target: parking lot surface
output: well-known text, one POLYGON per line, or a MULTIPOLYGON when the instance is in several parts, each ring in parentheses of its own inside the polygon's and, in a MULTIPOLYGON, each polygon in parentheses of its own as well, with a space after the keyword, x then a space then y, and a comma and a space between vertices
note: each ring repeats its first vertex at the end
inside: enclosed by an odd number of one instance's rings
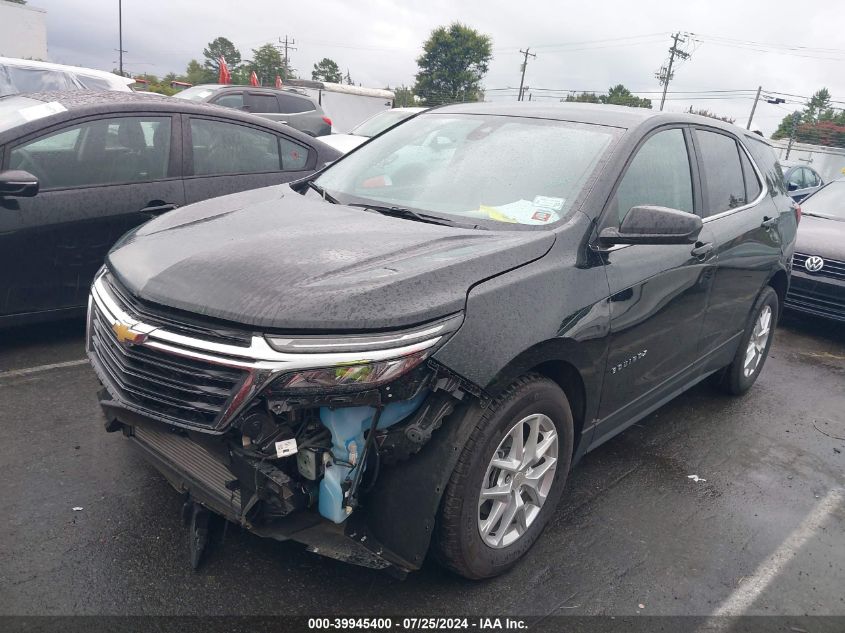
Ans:
POLYGON ((492 581, 471 582, 453 576, 430 562, 403 581, 307 553, 301 545, 263 540, 232 526, 198 572, 191 571, 178 494, 135 454, 121 434, 105 434, 96 400, 97 380, 84 360, 82 323, 69 323, 0 332, 0 496, 5 518, 0 524, 0 614, 326 614, 361 615, 396 614, 645 615, 778 614, 845 615, 845 473, 845 327, 789 315, 781 325, 764 371, 750 394, 738 399, 726 397, 701 384, 587 456, 572 472, 561 507, 536 546, 514 570, 492 581))

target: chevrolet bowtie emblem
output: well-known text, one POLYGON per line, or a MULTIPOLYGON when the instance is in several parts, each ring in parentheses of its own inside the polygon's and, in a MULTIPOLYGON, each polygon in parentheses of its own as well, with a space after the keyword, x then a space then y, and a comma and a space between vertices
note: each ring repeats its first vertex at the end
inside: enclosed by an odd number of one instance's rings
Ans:
POLYGON ((114 322, 112 325, 112 329, 119 343, 125 346, 129 346, 142 344, 147 339, 147 334, 132 330, 130 326, 120 322, 114 322))

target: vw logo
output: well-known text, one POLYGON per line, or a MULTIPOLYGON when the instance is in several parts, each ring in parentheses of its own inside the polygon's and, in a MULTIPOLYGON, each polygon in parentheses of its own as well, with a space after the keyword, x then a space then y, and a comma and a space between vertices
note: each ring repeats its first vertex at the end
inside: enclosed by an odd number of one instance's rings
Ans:
POLYGON ((824 261, 822 257, 818 256, 811 256, 806 259, 804 265, 807 271, 812 272, 818 272, 822 269, 824 265, 824 261))

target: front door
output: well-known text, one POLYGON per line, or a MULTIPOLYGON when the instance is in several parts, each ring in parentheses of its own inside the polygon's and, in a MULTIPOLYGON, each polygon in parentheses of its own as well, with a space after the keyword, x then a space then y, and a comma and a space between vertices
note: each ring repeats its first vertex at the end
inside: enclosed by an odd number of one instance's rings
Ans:
MULTIPOLYGON (((631 245, 614 247, 604 254, 610 291, 611 334, 599 414, 600 420, 593 441, 598 443, 619 431, 638 414, 650 409, 689 384, 693 380, 703 318, 707 305, 712 273, 712 233, 705 227, 695 244, 667 245, 631 245)), ((639 147, 629 164, 603 217, 602 226, 618 226, 630 208, 640 205, 656 205, 693 213, 697 211, 694 164, 689 160, 690 135, 681 128, 669 128, 652 133, 639 147)))
POLYGON ((171 116, 154 115, 102 118, 67 125, 35 138, 30 138, 8 148, 5 168, 28 170, 39 179, 40 191, 36 197, 17 199, 17 209, 0 208, 0 316, 56 311, 84 306, 92 279, 114 242, 129 230, 166 211, 184 204, 184 186, 173 170, 178 161, 171 162, 174 139, 171 116))

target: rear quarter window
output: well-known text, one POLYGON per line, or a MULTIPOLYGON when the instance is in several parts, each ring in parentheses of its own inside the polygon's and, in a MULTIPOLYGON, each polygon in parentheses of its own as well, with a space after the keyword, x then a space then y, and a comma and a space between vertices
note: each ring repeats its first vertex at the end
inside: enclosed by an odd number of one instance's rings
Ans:
POLYGON ((773 148, 764 141, 757 139, 752 136, 747 136, 742 140, 749 151, 757 166, 762 172, 769 193, 773 197, 786 194, 786 185, 784 179, 783 169, 778 162, 776 153, 773 148))
POLYGON ((313 111, 316 109, 313 104, 309 99, 287 94, 276 94, 279 101, 280 112, 285 113, 297 113, 313 111))

